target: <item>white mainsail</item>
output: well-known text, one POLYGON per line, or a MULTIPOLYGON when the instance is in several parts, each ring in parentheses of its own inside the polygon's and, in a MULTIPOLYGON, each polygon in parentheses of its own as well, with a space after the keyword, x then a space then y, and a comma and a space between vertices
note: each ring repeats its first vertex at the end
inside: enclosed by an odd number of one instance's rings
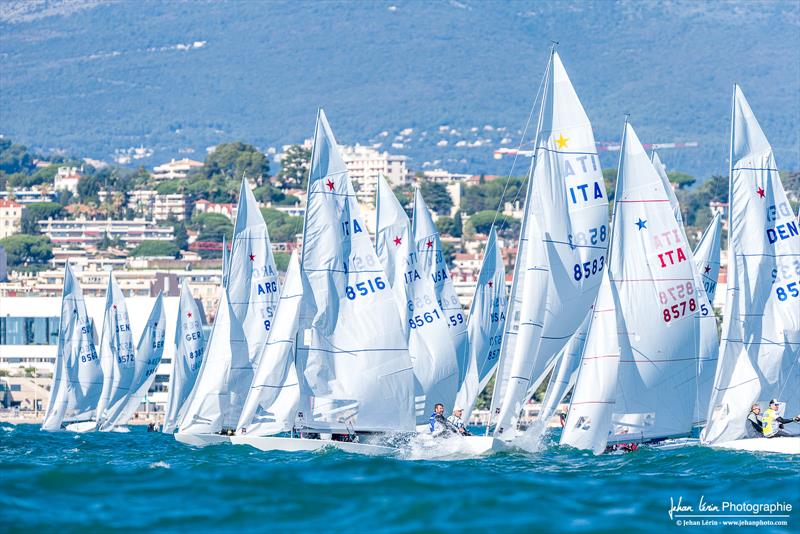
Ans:
POLYGON ((161 361, 163 355, 166 330, 166 320, 162 294, 159 293, 149 316, 144 330, 137 345, 134 374, 128 386, 129 393, 114 404, 110 404, 107 412, 108 416, 99 426, 100 431, 109 431, 115 427, 124 426, 139 407, 155 379, 155 373, 161 361))
POLYGON ((562 442, 599 453, 604 450, 608 442, 633 441, 688 435, 692 428, 696 381, 696 363, 699 346, 699 315, 701 305, 706 304, 705 292, 697 288, 692 254, 671 206, 662 181, 630 124, 626 123, 622 142, 608 271, 610 286, 598 299, 562 442), (615 309, 615 321, 605 318, 596 326, 599 312, 605 314, 607 309, 615 309))
POLYGON ((513 437, 517 419, 525 401, 530 397, 553 364, 553 360, 582 323, 595 299, 605 266, 608 237, 608 212, 606 192, 591 125, 557 53, 553 52, 547 69, 536 143, 536 155, 532 165, 509 307, 492 404, 492 416, 496 422, 495 436, 513 437))
POLYGON ((542 401, 540 410, 537 417, 542 423, 542 428, 554 414, 569 390, 575 383, 585 345, 589 323, 591 319, 590 313, 559 355, 551 376, 545 396, 542 401))
POLYGON ((228 249, 225 235, 223 233, 222 240, 222 283, 223 287, 227 287, 229 275, 230 253, 228 249))
POLYGON ((300 325, 304 341, 297 349, 297 367, 301 385, 300 416, 305 427, 325 431, 345 431, 350 428, 367 431, 409 431, 414 429, 414 386, 412 365, 394 297, 369 237, 344 163, 324 113, 320 108, 318 114, 310 170, 301 265, 301 274, 304 290, 300 325))
POLYGON ((700 426, 704 424, 715 376, 719 352, 719 339, 716 316, 714 311, 713 304, 720 268, 721 238, 721 217, 718 212, 713 218, 694 251, 694 260, 698 286, 702 286, 708 299, 709 307, 701 306, 700 321, 700 348, 698 361, 697 390, 697 396, 695 412, 695 424, 700 426))
POLYGON ((439 304, 433 277, 426 275, 419 261, 420 255, 413 249, 409 218, 383 177, 379 177, 377 212, 376 251, 389 280, 400 314, 414 369, 415 383, 415 412, 417 425, 427 424, 428 417, 437 402, 444 404, 447 410, 451 410, 457 393, 459 374, 459 362, 450 333, 449 320, 439 304))
POLYGON ((205 347, 205 339, 203 331, 203 322, 199 309, 188 285, 187 278, 183 278, 181 288, 180 299, 175 332, 175 351, 172 361, 172 369, 168 389, 168 395, 162 432, 171 434, 177 426, 179 419, 179 413, 190 393, 194 385, 201 366, 205 347))
POLYGON ((100 361, 95 349, 92 325, 87 313, 81 287, 67 261, 65 268, 57 353, 49 401, 42 425, 42 431, 56 431, 60 429, 63 422, 88 420, 93 417, 102 388, 103 378, 100 361))
POLYGON ((132 332, 124 295, 118 285, 112 271, 109 276, 102 333, 100 347, 100 361, 104 376, 102 392, 97 407, 97 422, 99 427, 108 416, 107 410, 129 394, 129 387, 135 371, 135 360, 136 356, 132 332))
POLYGON ((708 423, 700 437, 704 443, 719 443, 739 439, 745 434, 745 422, 751 403, 777 398, 784 404, 784 413, 793 414, 800 412, 800 234, 797 215, 793 211, 782 185, 772 149, 740 88, 734 86, 732 113, 727 293, 719 361, 708 411, 708 423))
MULTIPOLYGON (((458 367, 458 380, 456 386, 457 391, 463 381, 467 370, 468 346, 467 319, 455 290, 444 255, 439 232, 435 224, 431 213, 422 196, 421 191, 417 188, 415 192, 413 213, 412 234, 414 239, 417 264, 420 276, 430 278, 434 285, 435 295, 440 308, 444 314, 443 319, 449 327, 449 334, 455 348, 458 367)), ((416 309, 414 318, 416 321, 416 309)))
POLYGON ((496 228, 492 227, 488 238, 483 261, 471 307, 468 321, 469 355, 466 376, 456 399, 456 406, 463 409, 463 419, 468 421, 478 395, 486 386, 498 362, 507 302, 507 294, 505 284, 505 267, 497 236, 496 228))
POLYGON ((258 366, 237 425, 237 433, 251 435, 269 435, 292 429, 299 398, 299 389, 295 365, 295 353, 303 288, 301 279, 298 254, 295 249, 290 258, 282 292, 275 315, 275 319, 258 366))

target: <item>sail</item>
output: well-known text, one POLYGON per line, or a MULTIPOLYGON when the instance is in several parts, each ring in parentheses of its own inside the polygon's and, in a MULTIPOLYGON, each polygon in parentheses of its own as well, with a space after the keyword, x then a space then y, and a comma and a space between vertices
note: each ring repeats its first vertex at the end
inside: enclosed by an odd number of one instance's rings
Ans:
POLYGON ((602 283, 590 319, 585 345, 565 424, 561 438, 561 444, 591 450, 596 454, 602 453, 605 449, 612 419, 612 414, 617 392, 620 356, 616 303, 612 291, 610 279, 607 270, 602 276, 602 283))
POLYGON ((452 410, 458 387, 459 363, 450 333, 450 323, 439 304, 432 276, 426 276, 419 262, 420 255, 414 251, 408 217, 389 186, 383 178, 379 177, 377 213, 376 251, 389 280, 400 314, 414 370, 415 382, 415 412, 417 425, 427 424, 428 418, 436 403, 443 403, 447 410, 452 410))
POLYGON ((714 443, 734 440, 744 436, 746 418, 752 403, 778 399, 787 414, 800 413, 800 273, 800 230, 797 216, 793 211, 782 185, 772 149, 740 88, 735 86, 733 95, 729 213, 727 295, 718 365, 708 411, 708 423, 700 437, 705 443, 714 443))
MULTIPOLYGON (((420 276, 430 278, 434 284, 434 288, 437 301, 444 315, 444 320, 448 324, 450 337, 455 348, 458 368, 458 378, 456 389, 460 387, 466 374, 468 353, 468 338, 466 317, 455 290, 444 255, 438 230, 433 220, 432 215, 425 202, 419 189, 415 189, 412 232, 414 240, 417 265, 420 276)), ((416 309, 414 318, 416 322, 416 309)))
POLYGON ((719 355, 719 339, 716 316, 714 311, 713 304, 720 268, 721 236, 721 217, 718 212, 712 220, 695 249, 694 254, 695 271, 698 277, 697 284, 704 289, 710 305, 706 308, 701 307, 700 322, 700 348, 698 362, 697 387, 697 396, 695 412, 695 425, 704 425, 713 385, 719 355))
POLYGON ((230 256, 230 252, 228 248, 225 235, 223 233, 222 240, 222 283, 223 287, 227 287, 228 283, 229 273, 230 256))
POLYGON ((234 429, 239 417, 245 397, 232 395, 230 391, 230 384, 236 384, 247 389, 252 381, 252 365, 249 358, 247 341, 241 325, 235 316, 229 302, 227 289, 222 288, 220 301, 196 383, 187 400, 178 425, 179 432, 193 434, 217 433, 225 429, 234 429))
POLYGON ((576 333, 562 350, 552 373, 545 396, 542 401, 538 419, 545 424, 553 416, 569 390, 575 383, 585 345, 591 314, 586 317, 576 333))
POLYGON ((303 288, 300 273, 298 253, 294 251, 290 258, 282 292, 275 315, 275 319, 248 394, 237 427, 238 433, 250 435, 269 435, 292 429, 299 396, 299 388, 294 361, 303 288))
POLYGON ((161 361, 163 355, 166 330, 166 320, 162 294, 159 292, 137 346, 134 374, 128 388, 130 393, 115 404, 109 405, 108 416, 101 424, 99 428, 102 431, 110 431, 113 427, 126 425, 141 403, 155 380, 155 373, 161 361))
POLYGON ((175 332, 175 351, 172 361, 172 369, 168 389, 168 395, 162 432, 167 433, 172 433, 178 425, 179 413, 194 386, 202 361, 205 348, 205 341, 202 318, 196 302, 187 283, 187 279, 183 278, 181 288, 180 299, 175 332))
POLYGON ((304 341, 297 349, 297 365, 301 386, 300 416, 307 427, 327 431, 343 431, 349 428, 368 431, 404 431, 414 429, 413 395, 414 389, 412 365, 395 300, 368 234, 344 163, 324 113, 321 109, 318 114, 310 170, 301 265, 301 276, 304 287, 300 326, 304 341))
POLYGON ((520 411, 553 364, 553 360, 581 325, 595 299, 607 260, 608 226, 607 197, 591 125, 557 53, 553 51, 546 75, 536 146, 536 155, 531 171, 519 248, 497 381, 498 388, 493 396, 492 408, 496 423, 495 436, 514 428, 520 411))
POLYGON ((98 426, 108 417, 107 409, 118 402, 129 394, 129 389, 135 370, 135 360, 136 356, 130 322, 124 295, 118 285, 112 271, 109 276, 102 333, 100 347, 100 363, 103 369, 104 378, 102 392, 97 408, 97 418, 98 426))
POLYGON ((57 354, 49 400, 41 430, 56 431, 61 428, 62 422, 86 420, 92 418, 102 389, 103 379, 100 361, 95 349, 92 325, 87 313, 81 287, 67 261, 65 269, 57 354))
POLYGON ((665 165, 662 162, 657 152, 653 149, 651 157, 651 161, 660 178, 670 204, 676 219, 681 226, 683 225, 682 216, 677 198, 668 176, 665 165))
POLYGON ((469 347, 469 355, 466 376, 456 399, 456 406, 464 410, 463 419, 468 421, 478 395, 486 386, 497 364, 505 321, 505 313, 507 302, 507 295, 505 285, 505 268, 496 230, 492 226, 484 254, 483 261, 470 311, 468 323, 469 347))

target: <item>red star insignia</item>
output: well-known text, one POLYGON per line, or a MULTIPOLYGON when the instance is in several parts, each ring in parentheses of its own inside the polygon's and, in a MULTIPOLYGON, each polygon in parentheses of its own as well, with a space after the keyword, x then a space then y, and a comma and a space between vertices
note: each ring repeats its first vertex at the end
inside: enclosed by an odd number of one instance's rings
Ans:
POLYGON ((117 305, 115 304, 113 304, 112 307, 114 310, 117 310, 117 305))
POLYGON ((399 246, 402 242, 402 241, 401 237, 397 236, 396 236, 393 241, 396 246, 399 246))
POLYGON ((432 240, 429 240, 426 244, 428 248, 432 248, 433 247, 433 243, 432 240))
POLYGON ((329 189, 329 191, 333 191, 334 189, 334 184, 329 178, 326 183, 326 184, 329 189))
POLYGON ((757 195, 758 193, 759 197, 764 198, 765 196, 765 192, 763 188, 759 187, 757 190, 757 195))
POLYGON ((491 289, 493 286, 493 281, 490 280, 488 283, 488 285, 491 289))
POLYGON ((249 257, 250 261, 254 261, 255 260, 255 256, 252 254, 250 254, 249 257))
POLYGON ((187 312, 187 317, 191 318, 192 317, 192 313, 191 312, 187 312))
POLYGON ((706 265, 705 268, 705 273, 709 273, 711 269, 709 265, 706 265))

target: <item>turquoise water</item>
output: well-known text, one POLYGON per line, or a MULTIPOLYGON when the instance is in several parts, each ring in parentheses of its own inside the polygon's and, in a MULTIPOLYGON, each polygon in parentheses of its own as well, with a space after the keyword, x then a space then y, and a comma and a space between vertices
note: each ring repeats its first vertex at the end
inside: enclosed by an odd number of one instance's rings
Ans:
POLYGON ((671 450, 641 449, 635 453, 594 456, 554 445, 537 454, 510 453, 456 461, 413 461, 352 455, 337 451, 299 454, 262 452, 245 446, 216 446, 198 450, 178 444, 171 437, 134 428, 130 434, 101 434, 41 433, 36 425, 0 426, 0 531, 95 531, 112 526, 122 530, 156 529, 237 532, 279 530, 424 532, 435 531, 613 531, 621 528, 651 531, 679 529, 669 517, 670 498, 692 504, 696 512, 701 495, 707 503, 730 501, 761 503, 784 501, 794 505, 788 527, 760 527, 761 532, 797 531, 800 526, 800 459, 783 456, 756 455, 694 447, 671 450))

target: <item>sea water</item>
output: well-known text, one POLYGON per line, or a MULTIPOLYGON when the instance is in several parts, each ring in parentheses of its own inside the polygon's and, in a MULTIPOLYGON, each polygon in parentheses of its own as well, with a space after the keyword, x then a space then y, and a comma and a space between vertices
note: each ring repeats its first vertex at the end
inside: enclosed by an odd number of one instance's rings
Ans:
POLYGON ((247 446, 221 445, 198 449, 182 445, 169 436, 134 427, 130 433, 43 433, 37 425, 0 425, 0 532, 30 531, 91 532, 105 529, 238 532, 286 530, 309 530, 329 532, 378 531, 401 532, 459 531, 560 532, 630 529, 653 532, 674 530, 693 521, 717 521, 717 528, 729 530, 721 521, 773 521, 758 528, 762 532, 797 532, 800 527, 800 457, 727 451, 695 446, 666 450, 643 447, 634 452, 597 456, 556 445, 555 436, 549 435, 539 453, 512 452, 457 460, 412 460, 354 455, 335 450, 312 453, 263 452, 247 446), (723 503, 788 503, 792 512, 772 515, 744 513, 745 518, 691 519, 687 515, 721 515, 723 503))

